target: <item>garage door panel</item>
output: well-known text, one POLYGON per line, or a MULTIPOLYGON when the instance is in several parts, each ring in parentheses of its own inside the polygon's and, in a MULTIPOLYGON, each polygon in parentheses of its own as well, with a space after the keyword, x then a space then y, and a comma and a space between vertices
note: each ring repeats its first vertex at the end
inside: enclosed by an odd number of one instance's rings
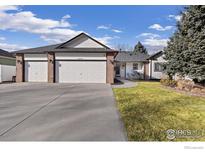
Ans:
POLYGON ((106 83, 106 61, 56 61, 56 82, 79 83, 106 83))
POLYGON ((25 64, 25 81, 30 82, 47 82, 48 78, 48 66, 47 61, 26 61, 25 64))

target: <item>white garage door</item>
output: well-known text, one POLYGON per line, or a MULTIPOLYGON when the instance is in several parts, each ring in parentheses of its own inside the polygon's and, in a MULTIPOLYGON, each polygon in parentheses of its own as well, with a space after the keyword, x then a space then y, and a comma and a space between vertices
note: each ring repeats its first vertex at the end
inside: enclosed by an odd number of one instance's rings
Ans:
POLYGON ((26 61, 25 64, 25 81, 30 82, 47 82, 48 80, 48 65, 47 61, 26 61))
POLYGON ((106 83, 106 61, 56 61, 56 82, 57 82, 64 83, 62 82, 69 83, 106 83))

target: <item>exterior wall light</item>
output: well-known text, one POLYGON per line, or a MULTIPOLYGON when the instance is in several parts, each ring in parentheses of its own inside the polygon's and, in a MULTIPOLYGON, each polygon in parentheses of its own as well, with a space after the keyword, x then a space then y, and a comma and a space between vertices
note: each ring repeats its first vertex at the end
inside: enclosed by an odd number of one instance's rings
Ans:
POLYGON ((22 64, 22 61, 21 60, 17 60, 18 65, 19 64, 22 64))

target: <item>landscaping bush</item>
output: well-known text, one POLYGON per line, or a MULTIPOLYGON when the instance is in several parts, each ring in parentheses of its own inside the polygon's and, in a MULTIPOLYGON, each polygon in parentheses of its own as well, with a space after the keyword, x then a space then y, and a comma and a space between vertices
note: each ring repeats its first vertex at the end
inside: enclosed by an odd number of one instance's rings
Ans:
POLYGON ((186 80, 178 80, 177 83, 177 89, 180 90, 186 91, 194 93, 205 93, 205 87, 199 84, 194 83, 194 81, 186 80))
POLYGON ((180 79, 182 80, 178 80, 177 85, 177 89, 187 91, 191 91, 192 87, 193 89, 194 83, 194 82, 190 80, 180 79))
POLYGON ((161 78, 160 83, 165 86, 176 87, 177 83, 177 81, 169 79, 162 79, 161 78))

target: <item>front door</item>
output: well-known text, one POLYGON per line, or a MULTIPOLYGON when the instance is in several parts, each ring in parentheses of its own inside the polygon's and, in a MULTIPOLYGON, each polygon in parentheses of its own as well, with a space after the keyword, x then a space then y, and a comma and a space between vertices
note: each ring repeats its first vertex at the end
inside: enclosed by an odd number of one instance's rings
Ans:
POLYGON ((126 75, 126 64, 124 63, 120 65, 120 77, 122 78, 126 78, 125 73, 126 75))

